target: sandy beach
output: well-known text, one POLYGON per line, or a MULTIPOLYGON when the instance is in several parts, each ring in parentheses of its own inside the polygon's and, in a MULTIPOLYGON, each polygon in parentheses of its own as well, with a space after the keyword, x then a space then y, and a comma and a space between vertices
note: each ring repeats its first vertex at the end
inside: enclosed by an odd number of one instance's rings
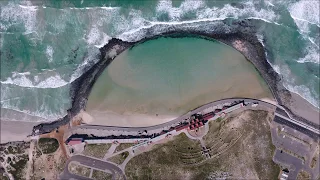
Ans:
POLYGON ((14 141, 23 141, 28 139, 27 136, 31 134, 33 127, 34 126, 40 123, 38 122, 32 122, 14 121, 0 120, 1 125, 1 129, 0 144, 1 144, 14 141))
POLYGON ((151 126, 161 124, 172 120, 176 118, 178 116, 163 116, 157 115, 159 116, 153 115, 155 116, 144 114, 139 114, 129 113, 120 114, 115 112, 109 111, 99 112, 95 111, 97 112, 91 112, 95 114, 94 118, 92 117, 88 114, 84 112, 84 113, 87 114, 82 117, 87 117, 89 119, 83 118, 84 123, 96 125, 114 126, 127 127, 140 127, 151 126))
POLYGON ((256 98, 256 99, 265 98, 272 99, 272 95, 262 78, 252 64, 246 60, 244 56, 234 49, 222 43, 196 38, 185 38, 181 39, 167 38, 160 38, 160 39, 143 44, 124 52, 120 55, 108 66, 95 83, 89 96, 85 111, 90 114, 93 118, 92 124, 103 124, 121 126, 147 126, 154 125, 169 121, 174 118, 184 114, 191 110, 208 103, 221 99, 237 97, 256 98), (160 49, 155 53, 149 53, 147 49, 160 49), (161 49, 161 47, 166 47, 169 49, 161 49), (186 50, 190 50, 187 54, 186 50))
POLYGON ((315 107, 307 101, 297 94, 293 93, 291 93, 292 97, 291 102, 292 102, 290 107, 293 112, 294 113, 318 125, 320 125, 320 113, 319 109, 315 107))
POLYGON ((0 143, 6 143, 10 141, 22 141, 27 140, 27 136, 31 134, 34 126, 43 122, 47 121, 49 121, 40 117, 29 115, 25 113, 9 109, 3 108, 1 108, 1 113, 0 124, 1 132, 0 143))

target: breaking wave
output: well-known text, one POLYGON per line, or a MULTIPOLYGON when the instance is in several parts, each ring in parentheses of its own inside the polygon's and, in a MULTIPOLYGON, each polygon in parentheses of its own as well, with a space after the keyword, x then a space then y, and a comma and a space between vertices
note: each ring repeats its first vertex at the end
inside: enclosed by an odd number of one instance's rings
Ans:
MULTIPOLYGON (((197 30, 207 32, 216 31, 218 26, 226 26, 218 20, 235 19, 254 19, 266 23, 281 26, 287 26, 282 19, 279 8, 283 7, 289 13, 303 38, 304 50, 294 61, 301 63, 312 63, 319 64, 319 30, 320 26, 319 1, 300 1, 292 3, 284 2, 267 1, 258 3, 254 1, 248 1, 218 5, 211 5, 207 2, 187 0, 178 5, 169 0, 161 0, 154 5, 142 8, 127 8, 120 5, 111 6, 105 5, 101 7, 94 5, 87 7, 55 7, 49 3, 34 5, 33 2, 25 1, 17 4, 11 1, 6 3, 0 2, 1 7, 0 32, 5 37, 1 40, 1 51, 6 45, 6 41, 20 33, 27 39, 34 51, 42 51, 36 56, 39 69, 25 68, 16 68, 6 75, 1 74, 1 85, 14 86, 38 89, 58 89, 68 85, 79 77, 98 61, 99 48, 103 47, 113 37, 132 42, 172 30, 197 30), (50 13, 50 17, 43 16, 50 13), (39 70, 40 69, 47 69, 47 71, 39 70)), ((316 92, 311 92, 311 84, 302 85, 292 81, 283 84, 289 90, 297 93, 319 108, 316 102, 319 98, 316 92)), ((289 79, 294 75, 283 71, 283 64, 269 62, 276 72, 289 79)), ((43 117, 40 106, 36 112, 43 117)), ((7 105, 8 108, 15 108, 15 104, 7 105)), ((263 43, 263 36, 259 36, 259 40, 263 43)), ((29 57, 26 61, 33 58, 29 57)))
POLYGON ((56 88, 64 86, 68 84, 68 82, 67 82, 60 77, 61 76, 57 74, 53 76, 51 76, 41 81, 38 75, 32 76, 31 77, 30 72, 26 72, 24 73, 14 73, 13 77, 9 77, 7 80, 3 81, 1 81, 1 84, 9 84, 18 86, 22 87, 37 88, 56 88))

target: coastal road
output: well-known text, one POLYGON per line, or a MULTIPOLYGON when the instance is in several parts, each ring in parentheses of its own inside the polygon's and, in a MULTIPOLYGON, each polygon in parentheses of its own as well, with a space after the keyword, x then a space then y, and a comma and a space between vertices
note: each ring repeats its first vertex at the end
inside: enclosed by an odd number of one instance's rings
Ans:
POLYGON ((283 115, 283 113, 279 114, 281 113, 277 113, 280 111, 276 111, 275 114, 277 116, 285 120, 295 124, 301 127, 313 132, 313 133, 320 134, 320 130, 313 127, 309 125, 294 119, 292 119, 287 116, 283 115))
POLYGON ((246 104, 255 103, 259 103, 259 105, 272 109, 276 106, 267 102, 255 99, 241 98, 228 98, 230 99, 225 99, 212 102, 195 109, 177 118, 162 124, 157 125, 153 126, 143 127, 123 127, 111 126, 93 125, 89 125, 87 124, 71 128, 70 131, 71 132, 77 129, 81 129, 88 130, 90 129, 105 130, 113 131, 113 134, 115 131, 126 132, 136 132, 151 131, 164 130, 179 124, 179 123, 184 121, 189 118, 192 114, 195 114, 213 106, 215 106, 223 104, 232 104, 238 102, 243 102, 246 104))
POLYGON ((66 139, 73 134, 82 134, 78 132, 84 132, 97 130, 102 132, 96 132, 104 136, 109 136, 113 135, 117 136, 122 135, 138 135, 143 132, 147 131, 146 135, 151 135, 154 133, 158 133, 163 130, 167 130, 171 127, 178 125, 180 123, 185 121, 193 114, 199 113, 208 108, 224 104, 234 104, 238 102, 243 102, 247 105, 253 104, 257 104, 262 107, 270 109, 275 109, 275 115, 285 121, 291 122, 300 127, 302 127, 314 133, 319 135, 320 133, 319 129, 317 129, 303 122, 292 119, 288 114, 285 109, 280 106, 266 102, 261 100, 246 98, 231 98, 227 99, 224 99, 212 102, 195 109, 177 118, 162 124, 157 125, 153 126, 143 127, 121 127, 113 126, 91 125, 87 124, 79 126, 74 127, 70 129, 69 133, 66 133, 66 139))
POLYGON ((118 176, 122 176, 120 177, 125 180, 126 178, 123 172, 119 167, 112 163, 98 159, 81 155, 74 155, 76 156, 72 156, 66 163, 65 169, 64 170, 60 176, 60 179, 63 180, 69 180, 73 179, 82 180, 91 180, 91 178, 89 178, 73 174, 70 172, 69 171, 68 167, 71 162, 78 162, 78 163, 87 167, 91 167, 94 169, 96 169, 104 171, 108 170, 108 171, 112 172, 113 178, 111 179, 115 179, 116 175, 118 176))

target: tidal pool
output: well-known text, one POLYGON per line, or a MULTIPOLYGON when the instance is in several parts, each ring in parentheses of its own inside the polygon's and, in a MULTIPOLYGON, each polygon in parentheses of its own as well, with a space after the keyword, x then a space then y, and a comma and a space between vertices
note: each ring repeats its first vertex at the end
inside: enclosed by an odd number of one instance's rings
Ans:
POLYGON ((189 38, 161 38, 143 43, 123 52, 107 67, 95 83, 88 100, 86 111, 93 119, 92 124, 97 124, 121 126, 147 126, 162 123, 170 120, 206 103, 224 98, 239 97, 258 98, 256 99, 267 98, 273 99, 271 94, 266 84, 252 64, 246 60, 242 54, 231 47, 216 41, 187 37, 189 38))

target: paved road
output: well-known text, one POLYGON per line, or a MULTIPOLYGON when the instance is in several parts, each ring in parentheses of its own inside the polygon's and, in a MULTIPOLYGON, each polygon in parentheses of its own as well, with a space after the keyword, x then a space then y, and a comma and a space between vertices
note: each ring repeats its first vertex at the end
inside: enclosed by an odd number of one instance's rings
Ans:
POLYGON ((316 140, 319 138, 319 134, 315 133, 316 132, 311 131, 304 127, 294 123, 291 121, 286 120, 288 119, 283 118, 283 116, 276 115, 274 119, 274 121, 280 124, 286 125, 287 126, 293 129, 303 133, 316 140))
POLYGON ((98 169, 103 171, 107 170, 111 171, 113 175, 113 179, 115 179, 115 175, 116 173, 120 176, 125 180, 126 178, 122 170, 117 166, 109 162, 103 161, 103 160, 85 156, 81 155, 74 155, 76 156, 72 156, 67 162, 65 168, 63 172, 60 176, 60 179, 65 180, 73 179, 82 180, 90 180, 91 178, 84 177, 73 174, 69 172, 68 167, 69 163, 72 162, 77 162, 85 166, 91 167, 95 169, 98 169))
MULTIPOLYGON (((78 129, 87 130, 107 130, 103 133, 108 132, 112 135, 116 135, 116 131, 120 134, 131 134, 145 131, 149 132, 146 134, 151 134, 157 131, 166 130, 186 120, 193 114, 199 113, 208 108, 219 105, 224 104, 234 104, 242 102, 246 105, 249 105, 257 102, 259 106, 270 109, 275 109, 275 120, 283 123, 287 125, 292 125, 289 127, 297 127, 294 129, 300 129, 308 134, 313 136, 317 136, 320 134, 319 130, 311 126, 299 121, 290 118, 284 109, 279 106, 263 101, 255 99, 241 98, 231 98, 212 102, 202 106, 187 113, 169 122, 153 126, 145 127, 119 127, 111 126, 89 125, 85 125, 77 126, 73 128, 69 131, 70 133, 74 132, 78 129)), ((115 165, 98 159, 95 159, 80 155, 72 156, 68 163, 75 161, 79 162, 84 165, 102 170, 107 169, 112 172, 116 172, 124 177, 125 177, 121 169, 115 165)), ((71 174, 66 165, 66 168, 62 175, 62 179, 68 179, 72 178, 79 179, 89 179, 71 174)), ((292 159, 297 168, 299 166, 297 161, 292 159)), ((275 156, 275 158, 281 161, 279 155, 275 156)))
POLYGON ((291 122, 292 123, 293 123, 301 127, 313 132, 317 134, 320 134, 320 133, 319 129, 317 129, 309 125, 302 122, 298 121, 294 119, 289 118, 288 116, 284 116, 284 115, 278 113, 278 110, 277 112, 276 110, 275 115, 280 117, 281 118, 291 122))
POLYGON ((311 126, 299 121, 290 118, 286 112, 282 107, 263 101, 255 99, 245 98, 228 98, 230 99, 225 99, 212 102, 202 106, 187 113, 171 121, 161 124, 153 126, 143 127, 120 127, 112 126, 90 125, 83 125, 74 127, 70 129, 69 134, 67 132, 65 138, 69 137, 72 134, 83 134, 76 131, 79 130, 84 133, 89 130, 104 130, 102 133, 96 132, 104 136, 108 136, 115 135, 115 136, 122 135, 139 135, 139 133, 146 131, 148 135, 152 135, 152 134, 161 132, 163 130, 167 130, 171 127, 175 126, 189 118, 193 114, 198 113, 210 107, 219 105, 224 104, 239 102, 243 102, 246 104, 257 103, 261 106, 271 109, 276 109, 276 116, 281 117, 283 120, 288 121, 309 130, 316 134, 320 134, 319 130, 311 126))
POLYGON ((291 155, 284 152, 281 153, 281 151, 277 149, 273 158, 274 161, 283 164, 287 164, 285 165, 289 166, 290 171, 289 173, 288 180, 295 180, 299 172, 303 167, 303 165, 302 160, 299 159, 291 155))

